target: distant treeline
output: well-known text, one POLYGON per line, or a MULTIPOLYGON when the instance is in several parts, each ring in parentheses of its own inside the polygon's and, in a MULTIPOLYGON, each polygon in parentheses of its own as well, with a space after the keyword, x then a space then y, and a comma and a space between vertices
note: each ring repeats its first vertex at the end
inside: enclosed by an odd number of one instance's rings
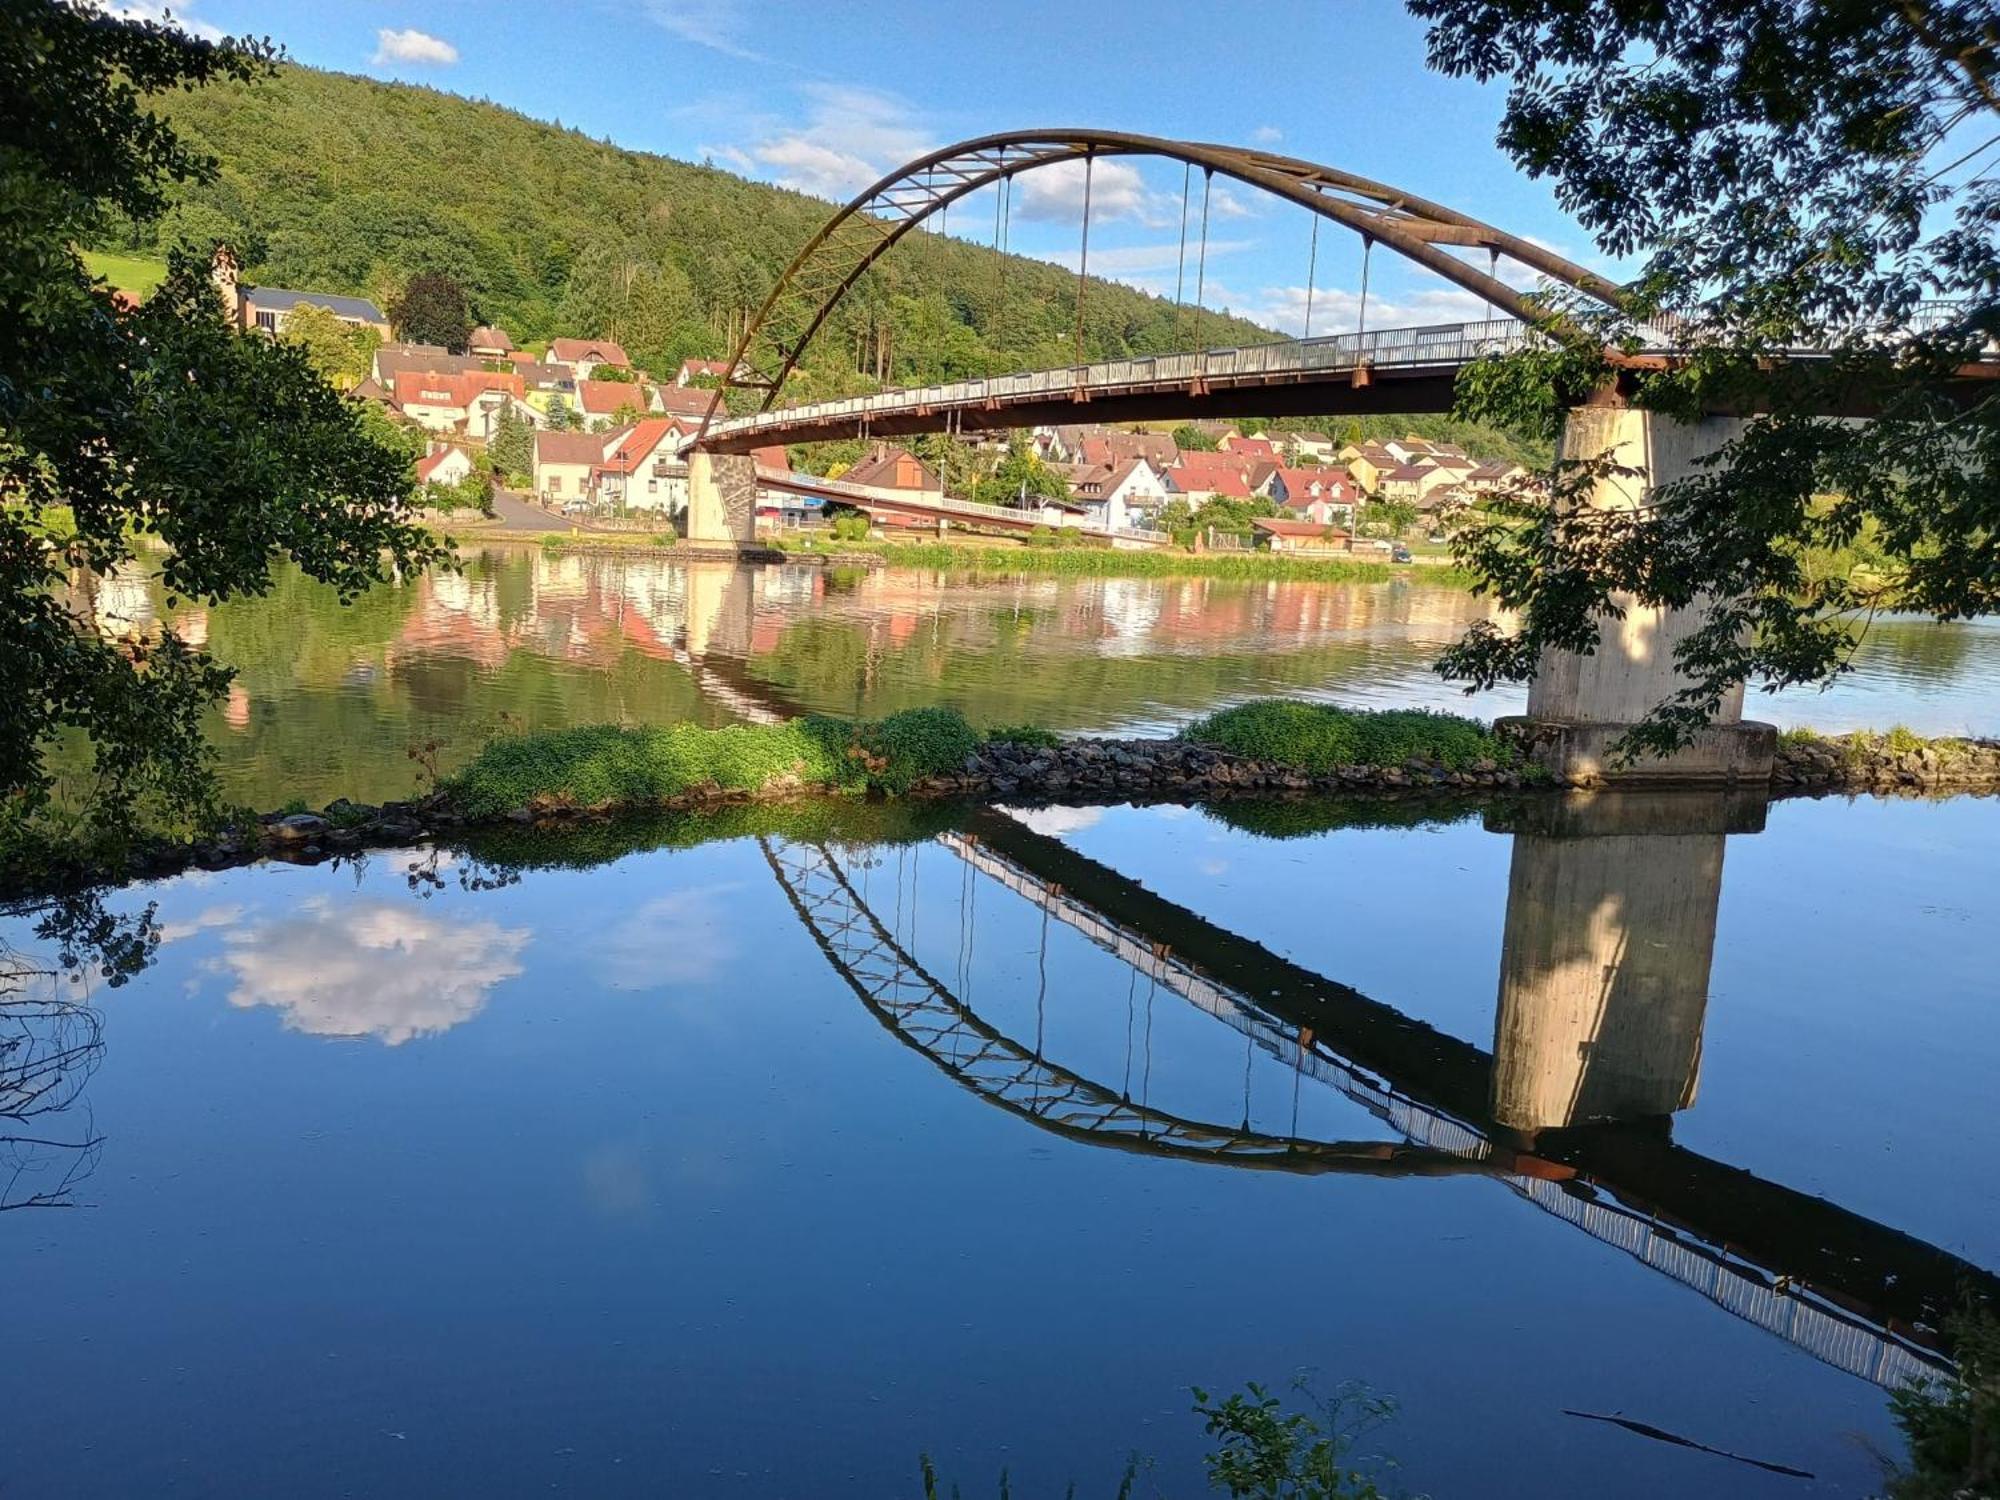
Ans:
MULTIPOLYGON (((217 182, 192 188, 159 225, 138 232, 114 224, 96 248, 155 253, 177 240, 233 242, 253 283, 372 296, 385 307, 413 273, 443 270, 468 290, 477 313, 525 344, 559 334, 618 339, 643 366, 670 371, 686 356, 722 358, 793 255, 831 211, 828 203, 712 168, 627 150, 494 106, 430 90, 287 66, 275 78, 249 86, 220 84, 158 101, 185 138, 222 162, 217 182)), ((796 394, 827 394, 1066 364, 1073 356, 1076 277, 1055 266, 919 231, 852 290, 816 342, 796 394)), ((1089 357, 1172 351, 1177 345, 1173 303, 1093 278, 1084 305, 1089 357)), ((1266 342, 1278 334, 1210 311, 1200 321, 1206 343, 1266 342)), ((1191 339, 1191 317, 1177 329, 1183 346, 1191 339)))

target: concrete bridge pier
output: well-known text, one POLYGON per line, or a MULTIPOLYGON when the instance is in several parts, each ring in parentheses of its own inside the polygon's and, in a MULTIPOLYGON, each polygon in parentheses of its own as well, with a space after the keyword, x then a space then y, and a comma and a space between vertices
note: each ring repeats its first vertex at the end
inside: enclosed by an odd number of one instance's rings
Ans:
MULTIPOLYGON (((1561 650, 1545 655, 1530 686, 1527 715, 1502 719, 1499 727, 1522 742, 1534 762, 1564 780, 1580 783, 1722 784, 1769 781, 1776 742, 1774 726, 1742 719, 1744 691, 1740 684, 1726 697, 1713 723, 1690 745, 1672 755, 1618 763, 1611 748, 1626 732, 1686 683, 1674 662, 1675 648, 1702 625, 1699 608, 1665 609, 1642 605, 1627 596, 1620 599, 1625 616, 1600 621, 1598 648, 1589 656, 1561 650)), ((1741 419, 1709 417, 1690 424, 1636 408, 1606 405, 1573 409, 1566 419, 1562 442, 1564 459, 1590 459, 1609 454, 1622 471, 1597 479, 1585 503, 1605 509, 1637 509, 1655 487, 1680 479, 1742 431, 1741 419)))
POLYGON ((746 454, 713 453, 697 448, 688 454, 687 542, 692 545, 736 554, 755 545, 755 500, 756 482, 754 458, 746 454))
POLYGON ((1526 1134, 1598 1121, 1664 1118, 1692 1104, 1696 1092, 1727 834, 1761 830, 1765 800, 1751 794, 1642 792, 1611 795, 1579 793, 1516 814, 1495 1029, 1492 1113, 1498 1122, 1526 1134))

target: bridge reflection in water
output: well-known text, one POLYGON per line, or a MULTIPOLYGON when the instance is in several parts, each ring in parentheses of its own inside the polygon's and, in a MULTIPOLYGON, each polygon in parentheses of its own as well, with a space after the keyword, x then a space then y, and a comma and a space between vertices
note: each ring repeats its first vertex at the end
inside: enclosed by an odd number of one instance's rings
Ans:
MULTIPOLYGON (((982 812, 938 840, 974 879, 1003 887, 1122 963, 1151 995, 1165 989, 1233 1031, 1292 1075, 1291 1127, 1275 1132, 1252 1127, 1247 1058, 1208 1041, 1201 1062, 1210 1074, 1244 1068, 1243 1117, 1232 1125, 1160 1106, 1152 1092, 1150 1008, 1137 1074, 1130 1055, 1115 1085, 1046 1054, 1039 1013, 1034 1037, 1012 1036, 968 1002, 970 959, 949 984, 914 956, 915 894, 905 938, 901 882, 889 923, 868 902, 865 857, 831 845, 762 840, 772 871, 828 960, 891 1033, 988 1102, 1069 1139, 1150 1155, 1285 1172, 1489 1176, 1528 1201, 1830 1364, 1889 1388, 1952 1366, 1936 1327, 1969 1290, 2000 1291, 1992 1274, 1889 1227, 1672 1144, 1668 1118, 1694 1101, 1727 836, 1762 829, 1763 805, 1725 797, 1633 796, 1541 805, 1526 824, 1495 825, 1515 838, 1491 1055, 1234 935, 1008 816, 982 812), (1298 1132, 1298 1088, 1310 1080, 1359 1105, 1387 1128, 1381 1139, 1335 1140, 1298 1132)), ((970 924, 977 893, 969 886, 961 908, 970 924)))

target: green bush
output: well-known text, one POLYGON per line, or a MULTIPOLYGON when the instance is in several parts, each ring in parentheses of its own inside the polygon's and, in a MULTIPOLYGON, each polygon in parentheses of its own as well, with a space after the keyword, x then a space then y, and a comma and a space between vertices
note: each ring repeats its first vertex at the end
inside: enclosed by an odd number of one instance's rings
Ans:
POLYGON ((839 721, 818 721, 842 725, 850 733, 850 757, 861 763, 869 786, 894 793, 906 792, 913 784, 929 776, 958 770, 965 759, 977 750, 981 738, 955 708, 927 707, 900 711, 876 722, 848 726, 839 721))
POLYGON ((836 541, 861 541, 868 539, 872 524, 868 516, 855 512, 843 512, 833 516, 828 527, 829 535, 836 541))
POLYGON ((1061 743, 1059 735, 1035 725, 1015 725, 989 729, 985 735, 985 740, 990 743, 1010 744, 1028 748, 1055 748, 1061 743))
POLYGON ((1352 710, 1293 700, 1256 700, 1212 713, 1183 730, 1182 738, 1244 757, 1321 773, 1353 765, 1397 766, 1417 757, 1457 769, 1486 758, 1505 765, 1515 760, 1513 749, 1478 721, 1456 715, 1420 710, 1352 710))
POLYGON ((657 805, 696 791, 760 791, 788 778, 803 786, 853 791, 869 788, 900 794, 927 776, 954 769, 977 748, 979 737, 956 710, 920 707, 864 724, 817 716, 778 724, 707 728, 689 723, 654 726, 587 726, 494 740, 464 769, 441 783, 441 790, 461 816, 486 819, 523 806, 548 805, 595 809, 657 805))
POLYGON ((789 775, 807 784, 839 785, 853 778, 805 720, 776 726, 735 726, 711 729, 688 723, 646 727, 590 726, 494 740, 471 763, 441 787, 457 811, 471 818, 488 817, 538 801, 588 808, 660 803, 703 787, 753 792, 789 775))

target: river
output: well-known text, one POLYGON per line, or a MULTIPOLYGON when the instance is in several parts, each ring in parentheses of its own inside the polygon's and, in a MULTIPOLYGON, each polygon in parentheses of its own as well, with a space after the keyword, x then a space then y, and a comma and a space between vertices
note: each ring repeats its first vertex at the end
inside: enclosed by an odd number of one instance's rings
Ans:
MULTIPOLYGON (((2000 1296, 2000 1207, 1991 1094, 2000 1070, 2000 798, 1752 800, 1691 794, 1423 807, 1356 801, 999 810, 847 801, 543 832, 506 826, 458 846, 188 875, 0 917, 0 1277, 10 1290, 0 1463, 9 1494, 920 1496, 920 1455, 965 1493, 1110 1495, 1137 1454, 1140 1494, 1199 1495, 1206 1439, 1190 1393, 1262 1382, 1293 1405, 1358 1387, 1396 1409, 1353 1450, 1398 1462, 1397 1486, 1438 1497, 1872 1495, 1899 1444, 1889 1392, 1948 1366, 1940 1327, 1968 1295, 2000 1296)), ((213 726, 232 796, 258 804, 408 790, 418 741, 446 766, 504 727, 955 703, 980 722, 1151 732, 1257 692, 1452 705, 1426 662, 1481 606, 1416 580, 1374 588, 721 569, 500 549, 343 611, 292 574, 262 601, 175 609, 142 578, 118 579, 96 602, 107 622, 172 615, 241 673, 213 726)), ((1834 690, 1758 705, 1781 722, 1990 728, 2000 696, 2000 632, 1888 621, 1834 690)))
MULTIPOLYGON (((1033 723, 1064 732, 1164 733, 1217 705, 1263 694, 1297 694, 1362 705, 1425 705, 1491 716, 1520 709, 1523 689, 1467 696, 1429 671, 1436 651, 1489 610, 1469 592, 1408 580, 1376 585, 1034 576, 998 579, 909 570, 831 570, 809 565, 741 570, 651 559, 496 547, 468 552, 462 571, 375 590, 350 608, 294 571, 281 571, 270 594, 212 609, 176 607, 138 570, 105 586, 95 607, 111 628, 167 617, 239 672, 236 686, 209 722, 231 799, 264 809, 301 797, 316 806, 338 795, 369 801, 409 794, 423 778, 412 747, 449 769, 497 732, 589 722, 725 721, 748 714, 814 711, 871 716, 922 703, 954 703, 980 726, 1033 723)), ((1832 731, 1905 725, 1926 734, 2000 731, 2000 621, 1947 625, 1893 618, 1873 624, 1849 674, 1828 690, 1752 696, 1754 716, 1832 731)))
POLYGON ((1697 797, 1619 825, 1470 807, 1418 825, 1393 809, 1298 805, 969 811, 880 807, 594 830, 549 842, 513 829, 472 850, 378 854, 356 865, 198 873, 112 896, 110 916, 159 924, 118 985, 24 918, 0 930, 21 968, 0 1012, 0 1103, 38 1102, 1 1122, 0 1273, 9 1289, 5 1470, 13 1494, 917 1496, 920 1454, 968 1493, 1112 1494, 1128 1453, 1148 1459, 1142 1494, 1198 1495, 1204 1442, 1188 1388, 1363 1384, 1398 1410, 1356 1450, 1399 1460, 1402 1484, 1437 1497, 1872 1495, 1897 1444, 1887 1389, 1938 1364, 1928 1325, 1964 1291, 2000 1291, 1991 1081, 2000 1074, 2000 801, 1800 800, 1750 807, 1697 797))

